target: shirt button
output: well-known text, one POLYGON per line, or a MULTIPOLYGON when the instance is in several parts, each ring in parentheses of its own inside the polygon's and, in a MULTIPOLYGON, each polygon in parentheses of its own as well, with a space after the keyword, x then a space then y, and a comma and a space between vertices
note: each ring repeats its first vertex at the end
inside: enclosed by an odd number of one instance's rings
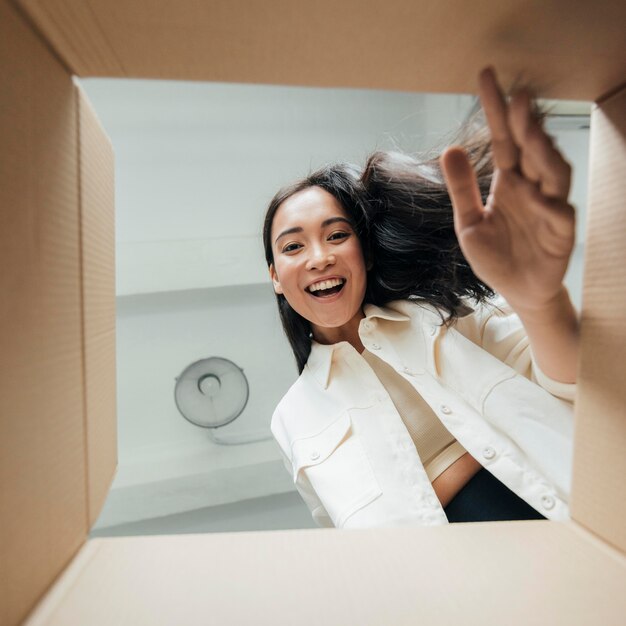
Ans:
POLYGON ((311 460, 315 461, 315 460, 319 459, 320 455, 321 454, 317 451, 313 451, 310 455, 311 460))
POLYGON ((372 322, 368 321, 367 320, 364 324, 364 329, 368 331, 372 330, 374 328, 374 324, 372 322))
POLYGON ((555 504, 555 501, 553 497, 549 495, 543 495, 541 499, 542 504, 544 508, 549 510, 553 508, 555 504))
POLYGON ((451 414, 452 412, 452 410, 446 405, 441 405, 440 408, 441 412, 445 414, 451 414))
POLYGON ((411 376, 412 377, 416 377, 422 374, 424 370, 421 369, 417 370, 411 370, 410 368, 406 367, 404 369, 403 367, 403 372, 411 376))
POLYGON ((372 349, 375 350, 379 350, 380 348, 381 347, 377 344, 373 343, 371 346, 372 349))
POLYGON ((483 449, 482 453, 483 457, 488 460, 494 458, 496 454, 496 451, 491 447, 489 446, 483 449))

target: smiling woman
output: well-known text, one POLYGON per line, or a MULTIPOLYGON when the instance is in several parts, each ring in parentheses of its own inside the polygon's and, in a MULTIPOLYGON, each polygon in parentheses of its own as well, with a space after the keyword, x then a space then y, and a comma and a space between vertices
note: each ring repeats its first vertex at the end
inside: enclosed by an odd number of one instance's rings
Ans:
POLYGON ((351 222, 349 214, 332 194, 317 186, 313 186, 295 193, 281 203, 277 209, 272 223, 273 255, 274 262, 270 264, 270 272, 276 293, 283 295, 295 311, 310 322, 313 336, 318 342, 327 344, 348 341, 361 345, 358 334, 358 324, 364 315, 361 308, 365 294, 366 270, 360 241, 351 222))
POLYGON ((362 527, 515 519, 569 519, 568 507, 575 384, 570 367, 577 362, 578 320, 562 282, 574 241, 574 212, 568 202, 569 168, 540 125, 526 93, 515 94, 508 105, 489 69, 480 76, 480 93, 490 131, 466 135, 461 145, 423 163, 406 155, 378 152, 370 156, 363 171, 346 164, 329 166, 278 192, 267 209, 263 234, 265 253, 283 325, 295 355, 300 376, 278 405, 270 424, 287 468, 316 521, 323 526, 362 527))
POLYGON ((270 203, 264 219, 263 238, 266 259, 276 295, 282 324, 294 352, 300 373, 303 369, 311 350, 311 340, 314 323, 319 332, 327 332, 350 323, 358 325, 358 315, 365 295, 366 281, 366 266, 371 268, 368 238, 369 232, 364 188, 359 181, 359 170, 351 165, 340 164, 323 168, 303 179, 278 191, 270 203), (321 280, 334 277, 346 280, 346 286, 341 290, 342 302, 335 307, 320 308, 332 304, 312 295, 310 287, 321 280), (341 259, 342 269, 333 269, 338 254, 341 259), (308 318, 309 313, 323 317, 308 318), (351 311, 350 318, 344 319, 347 311, 351 311))

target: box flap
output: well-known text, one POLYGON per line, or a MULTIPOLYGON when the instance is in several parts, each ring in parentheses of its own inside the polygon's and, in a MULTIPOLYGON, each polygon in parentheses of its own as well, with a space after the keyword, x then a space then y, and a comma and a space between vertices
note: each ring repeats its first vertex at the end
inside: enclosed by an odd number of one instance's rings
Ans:
POLYGON ((626 613, 626 558, 572 525, 546 521, 472 523, 433 527, 344 530, 328 529, 118 538, 92 540, 24 626, 120 626, 184 624, 188 626, 259 624, 317 626, 321 621, 329 626, 432 625, 468 624, 525 626, 530 623, 579 625, 620 623, 626 613))
POLYGON ((590 173, 586 232, 582 318, 581 357, 578 378, 575 443, 571 513, 572 517, 610 543, 626 552, 626 410, 626 397, 624 349, 626 345, 626 213, 623 206, 626 195, 626 88, 594 107, 592 112, 590 142, 590 173))
POLYGON ((81 272, 84 344, 84 368, 89 528, 94 524, 103 506, 114 477, 117 460, 117 422, 116 418, 115 263, 114 165, 112 147, 82 89, 77 86, 80 168, 80 231, 82 258, 81 272))
POLYGON ((431 92, 474 92, 478 69, 493 63, 506 86, 518 79, 533 84, 545 97, 594 100, 626 79, 626 51, 623 26, 626 21, 626 3, 619 0, 599 0, 594 3, 530 0, 485 0, 478 5, 464 0, 415 1, 395 0, 364 5, 360 0, 321 0, 317 2, 279 0, 269 3, 254 0, 198 2, 194 0, 138 0, 131 3, 124 0, 20 0, 24 8, 73 71, 79 75, 371 88, 431 92))
POLYGON ((8 2, 0 3, 0 113, 0 201, 2 220, 0 227, 0 340, 1 352, 0 403, 0 624, 15 624, 21 620, 76 553, 88 534, 86 486, 80 267, 76 92, 69 73, 8 2))

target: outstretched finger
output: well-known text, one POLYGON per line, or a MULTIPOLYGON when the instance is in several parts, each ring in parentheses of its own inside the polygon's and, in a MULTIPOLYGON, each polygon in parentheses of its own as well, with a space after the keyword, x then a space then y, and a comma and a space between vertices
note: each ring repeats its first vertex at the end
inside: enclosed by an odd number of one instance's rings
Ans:
POLYGON ((509 170, 516 168, 518 161, 518 150, 509 127, 506 100, 497 82, 494 70, 490 67, 481 71, 479 78, 479 93, 481 102, 491 134, 493 162, 496 168, 509 170))
POLYGON ((554 146, 552 140, 533 116, 530 95, 526 92, 520 92, 512 97, 509 115, 512 132, 521 151, 520 163, 522 172, 526 178, 538 183, 541 191, 546 197, 567 200, 571 179, 571 168, 558 150, 554 146))
POLYGON ((478 222, 482 219, 484 211, 477 178, 465 151, 459 147, 451 147, 444 151, 440 159, 442 169, 453 207, 455 231, 457 235, 464 229, 478 222))

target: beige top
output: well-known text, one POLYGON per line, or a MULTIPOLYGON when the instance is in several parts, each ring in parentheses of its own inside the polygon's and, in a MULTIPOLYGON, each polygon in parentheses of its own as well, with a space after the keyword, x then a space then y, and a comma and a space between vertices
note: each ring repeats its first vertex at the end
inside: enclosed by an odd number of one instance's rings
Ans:
POLYGON ((411 437, 430 481, 434 481, 442 472, 466 452, 464 448, 446 428, 431 408, 408 381, 401 376, 387 363, 366 349, 362 355, 373 370, 389 394, 411 437))

